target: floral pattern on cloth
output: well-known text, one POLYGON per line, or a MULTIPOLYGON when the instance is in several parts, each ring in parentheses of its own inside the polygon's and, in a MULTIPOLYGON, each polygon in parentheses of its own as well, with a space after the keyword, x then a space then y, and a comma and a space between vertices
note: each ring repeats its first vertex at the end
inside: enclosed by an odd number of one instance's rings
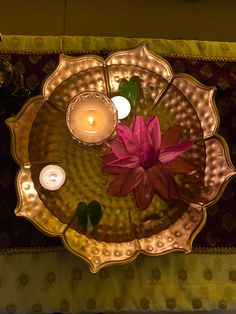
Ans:
POLYGON ((228 313, 224 310, 234 313, 235 308, 236 282, 235 274, 236 254, 219 254, 215 255, 203 254, 193 254, 189 255, 179 254, 164 255, 158 258, 152 258, 148 256, 142 256, 131 264, 120 267, 111 267, 102 270, 96 274, 91 274, 83 262, 64 251, 57 252, 17 254, 0 255, 0 266, 2 270, 0 274, 1 283, 0 290, 1 295, 0 310, 2 314, 41 313, 99 313, 107 311, 114 312, 136 312, 141 313, 145 310, 161 313, 165 313, 171 310, 180 313, 218 313, 228 313), (211 276, 204 276, 207 271, 211 276))

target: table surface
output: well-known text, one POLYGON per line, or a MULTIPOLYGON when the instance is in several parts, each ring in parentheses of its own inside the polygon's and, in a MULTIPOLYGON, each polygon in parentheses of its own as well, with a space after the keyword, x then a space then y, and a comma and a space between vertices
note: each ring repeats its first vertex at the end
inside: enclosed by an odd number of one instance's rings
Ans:
MULTIPOLYGON (((139 256, 137 260, 128 265, 108 267, 97 274, 91 274, 85 264, 78 258, 65 251, 60 245, 60 240, 44 236, 29 223, 14 215, 16 200, 14 185, 14 178, 17 168, 10 155, 8 131, 4 123, 5 119, 18 111, 24 102, 23 98, 5 99, 1 98, 0 123, 1 133, 0 198, 0 313, 62 312, 71 312, 76 313, 80 311, 98 312, 107 311, 197 311, 234 310, 236 302, 236 254, 236 218, 234 209, 235 199, 235 181, 230 183, 221 200, 208 210, 208 217, 206 225, 194 242, 194 254, 187 255, 176 253, 158 257, 139 256)), ((232 160, 236 163, 235 120, 236 96, 235 92, 236 76, 236 43, 148 39, 144 39, 153 51, 167 58, 176 73, 183 72, 191 74, 205 84, 218 86, 216 101, 221 117, 221 132, 229 144, 232 160)), ((26 88, 34 95, 39 94, 42 80, 54 70, 60 52, 79 54, 91 52, 105 56, 111 51, 133 47, 144 40, 136 38, 119 38, 56 36, 5 36, 0 46, 0 57, 10 62, 23 74, 26 88)))

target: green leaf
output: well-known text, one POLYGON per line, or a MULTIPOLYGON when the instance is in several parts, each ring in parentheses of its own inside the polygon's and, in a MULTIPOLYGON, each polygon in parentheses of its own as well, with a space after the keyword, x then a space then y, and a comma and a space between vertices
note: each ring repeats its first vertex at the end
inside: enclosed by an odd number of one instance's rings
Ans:
POLYGON ((94 229, 97 227, 102 217, 103 213, 102 207, 101 207, 100 203, 94 200, 88 204, 88 213, 89 217, 94 229))
POLYGON ((122 79, 119 86, 119 91, 120 95, 126 98, 130 101, 131 105, 134 106, 137 104, 140 99, 141 95, 141 89, 140 78, 137 76, 132 76, 129 81, 125 79, 122 79))
POLYGON ((119 86, 119 91, 120 95, 128 99, 129 95, 129 84, 128 86, 129 81, 125 79, 122 79, 119 86))
POLYGON ((76 210, 76 215, 78 219, 80 224, 85 232, 87 232, 88 218, 88 207, 86 203, 85 202, 82 202, 78 203, 76 210))

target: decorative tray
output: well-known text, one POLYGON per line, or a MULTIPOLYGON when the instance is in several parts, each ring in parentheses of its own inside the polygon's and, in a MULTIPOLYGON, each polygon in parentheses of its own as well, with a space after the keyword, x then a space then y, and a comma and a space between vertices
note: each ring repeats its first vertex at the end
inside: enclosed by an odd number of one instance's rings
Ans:
POLYGON ((219 199, 228 180, 235 175, 235 170, 230 160, 227 144, 222 137, 216 133, 219 125, 219 118, 214 100, 215 88, 205 86, 187 74, 174 74, 170 66, 164 59, 151 53, 144 44, 132 50, 112 53, 106 60, 96 56, 71 57, 61 54, 58 67, 43 84, 42 95, 30 99, 16 116, 8 119, 7 123, 12 132, 12 153, 20 167, 17 178, 18 205, 14 213, 31 221, 41 231, 51 236, 60 236, 65 247, 73 253, 88 262, 91 271, 95 272, 107 265, 125 263, 134 260, 140 252, 154 256, 176 251, 191 252, 192 242, 194 238, 204 225, 206 218, 206 206, 210 206, 219 199), (130 105, 114 102, 116 97, 120 97, 130 105))

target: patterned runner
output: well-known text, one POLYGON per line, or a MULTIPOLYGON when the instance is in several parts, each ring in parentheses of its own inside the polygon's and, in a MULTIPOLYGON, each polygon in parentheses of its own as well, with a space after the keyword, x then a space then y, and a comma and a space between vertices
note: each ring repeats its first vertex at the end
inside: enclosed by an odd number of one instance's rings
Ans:
MULTIPOLYGON (((55 68, 58 62, 58 54, 5 54, 0 54, 0 249, 16 248, 23 247, 32 247, 37 248, 51 246, 56 247, 61 245, 59 238, 53 238, 46 236, 41 233, 29 222, 21 218, 15 216, 14 211, 17 202, 14 184, 15 176, 18 168, 11 156, 10 149, 10 136, 9 131, 5 124, 5 119, 18 112, 27 98, 40 94, 40 88, 43 81, 55 68), (24 83, 22 82, 20 73, 24 79, 24 83)), ((232 161, 236 166, 236 87, 236 61, 212 61, 167 57, 167 59, 176 73, 184 72, 190 74, 204 84, 209 85, 213 85, 217 87, 216 102, 220 115, 221 121, 221 126, 219 133, 224 136, 229 146, 232 161)), ((222 197, 218 203, 208 209, 208 214, 207 221, 203 229, 196 238, 193 244, 196 251, 199 248, 220 248, 226 252, 231 248, 236 248, 236 215, 235 211, 236 195, 236 181, 232 180, 228 185, 222 197)), ((98 54, 103 57, 107 56, 108 51, 102 51, 98 54)))

